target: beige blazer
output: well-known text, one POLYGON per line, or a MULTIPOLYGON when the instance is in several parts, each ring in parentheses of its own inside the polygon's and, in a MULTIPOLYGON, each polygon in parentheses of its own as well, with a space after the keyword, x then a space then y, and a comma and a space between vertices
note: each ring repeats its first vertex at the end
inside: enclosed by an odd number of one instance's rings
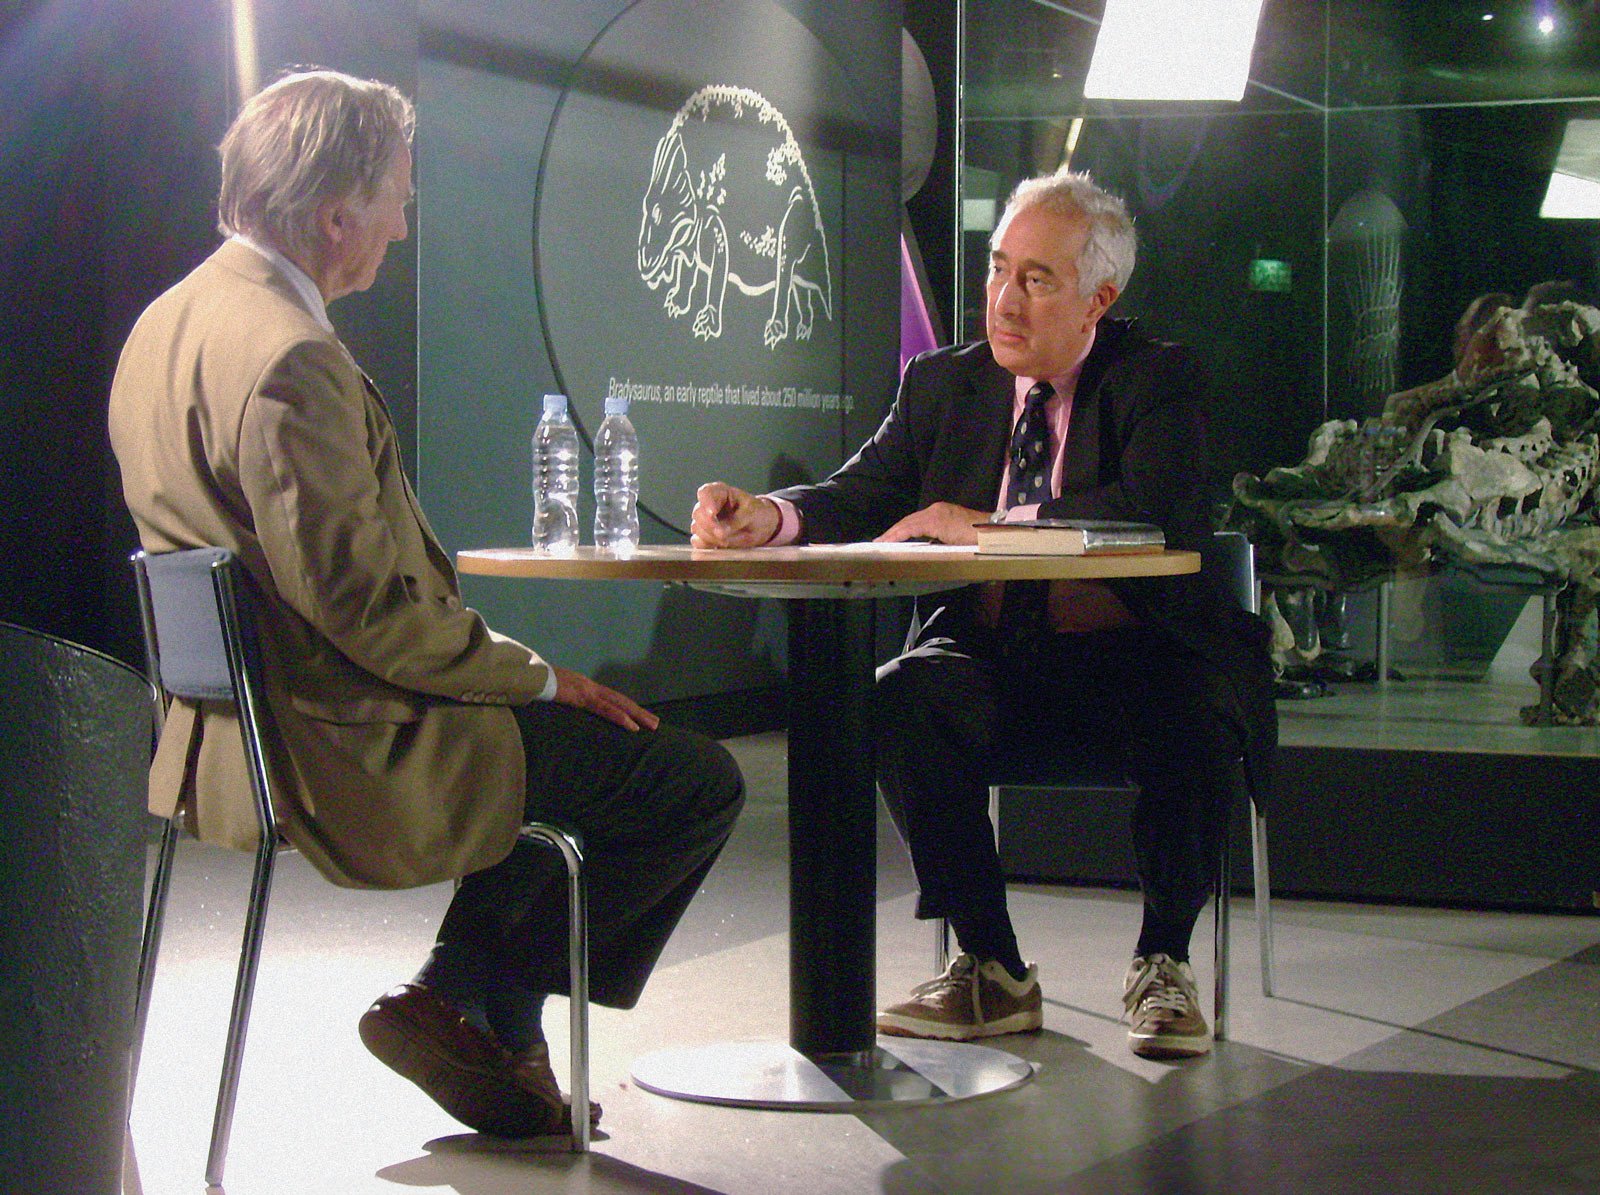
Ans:
MULTIPOLYGON (((545 689, 550 669, 532 650, 496 634, 461 601, 454 571, 403 476, 396 435, 382 400, 339 341, 307 312, 287 279, 252 247, 229 241, 143 313, 126 343, 113 383, 108 423, 127 502, 148 552, 217 545, 236 552, 256 583, 266 679, 269 751, 282 831, 331 881, 348 886, 403 887, 448 879, 495 863, 509 851, 522 816, 525 760, 510 705, 531 701, 545 689)), ((230 713, 178 702, 169 714, 150 772, 150 808, 164 817, 183 804, 200 838, 238 848, 253 847, 258 837, 240 740, 230 713)))

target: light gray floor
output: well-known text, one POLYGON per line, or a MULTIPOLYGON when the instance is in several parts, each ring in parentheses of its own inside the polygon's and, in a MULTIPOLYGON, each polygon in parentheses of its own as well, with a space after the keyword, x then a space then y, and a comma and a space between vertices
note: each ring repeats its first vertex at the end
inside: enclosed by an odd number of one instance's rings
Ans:
MULTIPOLYGON (((754 1195, 1025 1193, 1531 1193, 1600 1191, 1600 918, 1277 903, 1279 996, 1261 998, 1251 902, 1235 903, 1233 1037, 1208 1058, 1175 1065, 1140 1061, 1127 1052, 1117 993, 1138 920, 1137 897, 1124 891, 1017 887, 1012 900, 1025 953, 1039 961, 1046 996, 1045 1031, 998 1041, 1039 1068, 1033 1081, 1014 1091, 954 1105, 853 1115, 749 1111, 683 1103, 640 1092, 629 1079, 629 1060, 656 1047, 785 1035, 787 1021, 783 737, 757 736, 732 742, 751 784, 750 808, 635 1011, 595 1010, 592 1077, 605 1131, 589 1158, 501 1150, 461 1129, 419 1092, 364 1054, 354 1023, 374 995, 410 976, 427 947, 449 892, 356 893, 327 886, 298 856, 284 856, 268 933, 227 1175, 229 1195, 357 1195, 422 1191, 485 1195, 518 1192, 748 1193, 754 1195)), ((181 857, 131 1127, 130 1193, 199 1192, 247 872, 245 858, 188 844, 181 857)), ((880 849, 879 1000, 895 998, 929 971, 930 934, 912 920, 909 867, 890 830, 880 849)), ((560 1071, 565 1059, 565 1004, 553 1002, 547 1020, 560 1071)), ((1194 954, 1209 957, 1209 916, 1194 954)))

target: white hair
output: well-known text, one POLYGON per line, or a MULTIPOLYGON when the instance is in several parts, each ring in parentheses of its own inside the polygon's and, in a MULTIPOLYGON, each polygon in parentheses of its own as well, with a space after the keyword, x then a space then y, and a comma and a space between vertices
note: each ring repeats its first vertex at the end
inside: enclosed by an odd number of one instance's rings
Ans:
POLYGON ((310 70, 287 75, 248 100, 220 144, 222 174, 218 208, 220 231, 258 236, 282 251, 316 251, 320 243, 316 212, 324 203, 354 195, 370 201, 396 154, 409 143, 416 118, 411 104, 394 86, 326 70, 310 70))
POLYGON ((1097 185, 1086 172, 1062 172, 1025 179, 1011 193, 995 233, 996 237, 1009 219, 1020 211, 1038 207, 1057 215, 1084 220, 1088 232, 1075 264, 1081 297, 1086 298, 1106 282, 1112 282, 1119 293, 1125 288, 1136 261, 1137 235, 1122 199, 1097 185))

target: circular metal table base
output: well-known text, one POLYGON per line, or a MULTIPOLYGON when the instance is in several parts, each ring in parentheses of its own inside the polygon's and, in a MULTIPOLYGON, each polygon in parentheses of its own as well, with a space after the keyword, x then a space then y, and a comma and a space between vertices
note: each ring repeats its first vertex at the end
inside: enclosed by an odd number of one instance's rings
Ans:
POLYGON ((637 1085, 662 1096, 700 1102, 768 1109, 851 1112, 877 1105, 901 1106, 950 1102, 1010 1089, 1027 1081, 1035 1071, 1029 1062, 988 1046, 880 1036, 870 1056, 862 1060, 818 1063, 798 1053, 786 1041, 766 1040, 660 1050, 636 1059, 631 1071, 637 1085))

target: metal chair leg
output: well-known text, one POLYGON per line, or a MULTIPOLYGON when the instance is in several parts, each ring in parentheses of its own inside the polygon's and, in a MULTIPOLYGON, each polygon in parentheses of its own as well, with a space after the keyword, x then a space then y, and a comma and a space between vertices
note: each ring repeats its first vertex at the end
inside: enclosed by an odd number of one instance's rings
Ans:
POLYGON ((159 952, 182 813, 166 820, 158 849, 148 900, 136 981, 133 1036, 131 1045, 128 1082, 130 1105, 137 1078, 152 992, 155 967, 159 952))
POLYGON ((258 847, 249 903, 245 923, 216 1109, 207 1160, 206 1179, 209 1186, 221 1187, 242 1065, 245 1043, 264 933, 277 849, 276 838, 264 838, 258 847))
POLYGON ((1231 900, 1231 870, 1230 835, 1225 832, 1221 842, 1215 881, 1214 936, 1214 1001, 1213 1038, 1217 1041, 1226 1040, 1229 988, 1229 943, 1231 900))
POLYGON ((591 1141, 590 1120, 588 1018, 589 990, 586 889, 582 867, 582 841, 576 834, 553 825, 535 822, 523 825, 522 836, 542 841, 560 850, 567 869, 569 913, 569 966, 570 982, 569 1007, 571 1140, 573 1153, 586 1153, 591 1141))
MULTIPOLYGON (((256 723, 261 704, 258 657, 241 566, 232 553, 214 547, 149 556, 141 551, 133 559, 156 727, 162 726, 169 696, 195 701, 230 700, 235 707, 249 771, 259 835, 206 1168, 207 1186, 221 1187, 223 1177, 279 841, 265 756, 256 723), (159 610, 169 615, 165 626, 159 610)), ((164 836, 146 926, 137 999, 137 1033, 142 1037, 179 819, 173 818, 164 836)))
POLYGON ((1267 820, 1252 800, 1250 804, 1253 869, 1263 997, 1274 996, 1275 978, 1275 960, 1270 883, 1267 820))

